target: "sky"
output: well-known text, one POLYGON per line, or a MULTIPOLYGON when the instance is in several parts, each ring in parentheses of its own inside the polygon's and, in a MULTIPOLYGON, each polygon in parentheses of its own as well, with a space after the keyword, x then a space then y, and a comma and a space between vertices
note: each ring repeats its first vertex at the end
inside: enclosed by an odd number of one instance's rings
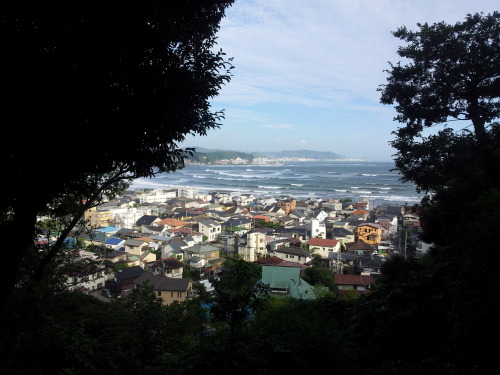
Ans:
POLYGON ((331 151, 348 157, 370 161, 392 161, 395 151, 388 143, 395 138, 391 133, 402 125, 392 120, 397 114, 392 106, 380 104, 380 93, 376 89, 386 83, 389 62, 396 63, 401 60, 396 51, 404 42, 393 36, 392 32, 403 26, 414 31, 418 30, 417 22, 432 24, 444 21, 449 24, 465 21, 466 15, 482 12, 486 14, 500 9, 500 2, 495 0, 237 0, 226 12, 217 36, 217 47, 234 59, 231 81, 225 85, 211 102, 213 111, 224 109, 225 115, 220 128, 210 130, 206 136, 188 136, 180 147, 197 147, 248 152, 294 150, 331 151))

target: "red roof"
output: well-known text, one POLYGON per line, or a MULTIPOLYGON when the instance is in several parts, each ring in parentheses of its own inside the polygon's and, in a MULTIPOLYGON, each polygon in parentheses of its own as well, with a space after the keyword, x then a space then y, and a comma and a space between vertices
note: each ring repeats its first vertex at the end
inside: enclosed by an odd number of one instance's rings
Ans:
POLYGON ((359 285, 368 286, 372 283, 373 279, 372 276, 368 275, 334 275, 334 280, 335 284, 342 285, 359 285))
POLYGON ((278 264, 284 261, 282 259, 278 257, 269 257, 267 258, 263 258, 256 261, 256 263, 270 265, 278 264))
POLYGON ((332 247, 336 247, 339 241, 338 240, 330 239, 312 238, 308 240, 308 244, 311 245, 315 246, 332 247))

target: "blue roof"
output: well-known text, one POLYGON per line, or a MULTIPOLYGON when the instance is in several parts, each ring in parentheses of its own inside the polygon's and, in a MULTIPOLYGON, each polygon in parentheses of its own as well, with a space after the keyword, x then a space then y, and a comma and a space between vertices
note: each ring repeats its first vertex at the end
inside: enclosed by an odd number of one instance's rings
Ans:
POLYGON ((124 240, 119 238, 110 238, 104 243, 111 245, 117 245, 121 243, 122 242, 124 242, 124 240))
POLYGON ((100 228, 95 231, 98 232, 96 231, 100 232, 115 232, 119 230, 120 229, 115 227, 109 226, 108 227, 100 228))

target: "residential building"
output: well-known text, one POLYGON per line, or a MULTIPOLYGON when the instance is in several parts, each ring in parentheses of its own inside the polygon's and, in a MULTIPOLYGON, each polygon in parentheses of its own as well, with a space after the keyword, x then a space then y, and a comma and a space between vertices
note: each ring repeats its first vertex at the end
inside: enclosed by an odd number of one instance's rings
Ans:
POLYGON ((159 259, 145 264, 146 270, 152 274, 166 277, 177 278, 182 278, 184 265, 181 261, 174 257, 169 257, 167 258, 159 259))
POLYGON ((380 224, 372 223, 365 223, 359 224, 356 228, 356 232, 358 240, 362 241, 368 244, 378 246, 382 238, 382 227, 380 224))
POLYGON ((318 219, 312 219, 309 221, 309 225, 310 237, 313 238, 321 238, 325 239, 326 237, 326 227, 324 223, 318 219))
POLYGON ((308 264, 312 260, 312 256, 311 251, 302 249, 301 248, 286 246, 288 247, 282 247, 268 253, 272 256, 274 256, 290 262, 301 264, 308 264))
POLYGON ((340 244, 339 240, 332 239, 314 238, 310 238, 307 243, 310 251, 314 254, 319 254, 323 258, 328 259, 330 253, 334 252, 336 253, 341 251, 340 244))
POLYGON ((371 292, 371 285, 373 281, 372 276, 366 275, 354 275, 334 274, 334 282, 338 289, 338 298, 344 298, 347 291, 355 291, 356 295, 367 294, 371 292))
POLYGON ((220 223, 212 219, 208 219, 198 222, 199 226, 199 230, 203 235, 207 237, 207 241, 212 242, 217 240, 221 233, 221 231, 222 227, 220 223))
POLYGON ((188 299, 192 292, 192 284, 191 279, 183 278, 173 278, 158 276, 145 272, 134 280, 135 288, 143 287, 148 285, 152 287, 156 296, 161 299, 164 305, 168 305, 176 301, 182 302, 188 299))
POLYGON ((269 286, 271 295, 274 297, 288 297, 304 299, 316 299, 316 294, 314 288, 300 277, 301 269, 298 265, 293 265, 281 263, 274 265, 262 264, 262 277, 261 282, 269 286))

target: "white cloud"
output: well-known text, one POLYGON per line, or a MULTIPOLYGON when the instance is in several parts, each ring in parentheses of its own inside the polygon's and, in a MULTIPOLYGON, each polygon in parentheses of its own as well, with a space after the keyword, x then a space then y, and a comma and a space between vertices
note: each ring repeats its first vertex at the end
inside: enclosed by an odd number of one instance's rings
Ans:
POLYGON ((397 48, 404 43, 390 33, 403 25, 416 31, 418 23, 433 23, 442 21, 453 24, 464 20, 468 13, 484 12, 488 13, 498 9, 498 0, 311 0, 237 0, 227 11, 218 34, 218 46, 230 57, 234 57, 233 77, 213 101, 214 107, 226 108, 226 117, 221 128, 210 132, 209 136, 199 139, 199 147, 209 143, 211 147, 226 148, 227 143, 249 150, 262 150, 297 144, 307 140, 308 149, 321 151, 333 147, 337 152, 350 156, 363 151, 374 153, 372 159, 389 158, 394 152, 387 143, 394 138, 391 132, 401 125, 392 121, 396 114, 394 108, 379 103, 380 95, 377 88, 386 82, 388 62, 398 62, 397 48), (272 131, 254 131, 259 126, 269 129, 286 130, 293 129, 293 136, 284 132, 279 139, 267 138, 272 131))

